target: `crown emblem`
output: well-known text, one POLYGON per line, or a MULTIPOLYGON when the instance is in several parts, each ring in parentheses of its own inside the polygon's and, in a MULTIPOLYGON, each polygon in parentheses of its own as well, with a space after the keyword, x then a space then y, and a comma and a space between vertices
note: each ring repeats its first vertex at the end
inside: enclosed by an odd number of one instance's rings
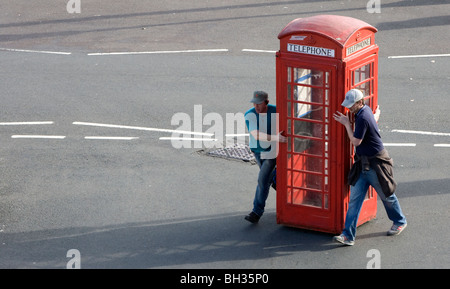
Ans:
POLYGON ((311 36, 308 37, 304 40, 305 44, 312 45, 316 44, 317 41, 311 36))

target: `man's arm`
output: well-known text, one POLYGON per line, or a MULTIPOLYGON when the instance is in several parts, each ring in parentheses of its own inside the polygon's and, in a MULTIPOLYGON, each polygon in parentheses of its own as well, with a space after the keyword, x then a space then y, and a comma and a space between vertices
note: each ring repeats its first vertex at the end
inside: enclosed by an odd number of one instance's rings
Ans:
POLYGON ((348 113, 345 115, 338 111, 333 116, 335 120, 344 125, 345 129, 346 127, 347 134, 352 144, 356 147, 360 145, 362 141, 362 139, 355 138, 353 134, 354 134, 353 130, 352 129, 351 124, 348 117, 348 113))
POLYGON ((378 123, 379 118, 381 113, 379 105, 378 105, 375 111, 374 116, 376 122, 378 123))
POLYGON ((278 135, 271 135, 261 132, 258 130, 254 130, 249 133, 257 140, 262 141, 273 141, 280 142, 284 143, 287 142, 287 137, 283 136, 281 131, 278 135))

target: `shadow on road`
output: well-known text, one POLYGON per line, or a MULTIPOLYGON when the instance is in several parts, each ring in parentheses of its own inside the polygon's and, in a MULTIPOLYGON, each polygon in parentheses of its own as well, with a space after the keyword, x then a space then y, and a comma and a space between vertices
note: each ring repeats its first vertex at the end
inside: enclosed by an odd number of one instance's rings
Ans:
POLYGON ((65 257, 68 250, 77 249, 81 253, 81 268, 149 268, 171 266, 184 266, 202 267, 202 263, 263 259, 286 255, 302 251, 321 251, 335 249, 335 245, 330 243, 331 235, 276 225, 274 212, 267 212, 258 225, 248 224, 241 214, 209 216, 204 218, 175 220, 162 223, 138 223, 98 228, 74 228, 3 235, 3 244, 0 268, 65 268, 69 258, 65 257))

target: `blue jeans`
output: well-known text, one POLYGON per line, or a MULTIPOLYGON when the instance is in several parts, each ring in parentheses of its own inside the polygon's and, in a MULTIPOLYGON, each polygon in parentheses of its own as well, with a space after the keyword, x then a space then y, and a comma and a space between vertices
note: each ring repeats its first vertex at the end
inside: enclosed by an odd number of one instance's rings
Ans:
POLYGON ((406 219, 402 212, 399 202, 395 194, 392 195, 386 198, 383 192, 375 171, 371 169, 368 171, 363 171, 361 172, 358 180, 354 186, 351 186, 351 190, 349 204, 345 222, 345 227, 343 233, 349 240, 354 241, 356 236, 356 228, 359 215, 369 186, 373 187, 382 201, 389 219, 396 225, 402 225, 406 224, 406 219))
POLYGON ((263 215, 266 202, 267 198, 268 198, 269 190, 273 180, 273 177, 275 173, 274 169, 276 165, 276 158, 272 159, 261 159, 260 153, 255 153, 254 151, 255 158, 260 169, 258 176, 258 183, 256 189, 253 205, 253 212, 257 214, 260 218, 263 215))

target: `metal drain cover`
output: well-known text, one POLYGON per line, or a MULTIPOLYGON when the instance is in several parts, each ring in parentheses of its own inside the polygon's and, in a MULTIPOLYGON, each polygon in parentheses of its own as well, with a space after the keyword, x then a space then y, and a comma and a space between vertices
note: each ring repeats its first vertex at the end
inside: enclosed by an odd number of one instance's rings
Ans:
POLYGON ((256 161, 254 155, 250 149, 248 145, 242 144, 237 143, 223 148, 214 149, 207 151, 199 151, 209 156, 225 158, 227 159, 240 160, 247 162, 250 162, 256 164, 256 161))

